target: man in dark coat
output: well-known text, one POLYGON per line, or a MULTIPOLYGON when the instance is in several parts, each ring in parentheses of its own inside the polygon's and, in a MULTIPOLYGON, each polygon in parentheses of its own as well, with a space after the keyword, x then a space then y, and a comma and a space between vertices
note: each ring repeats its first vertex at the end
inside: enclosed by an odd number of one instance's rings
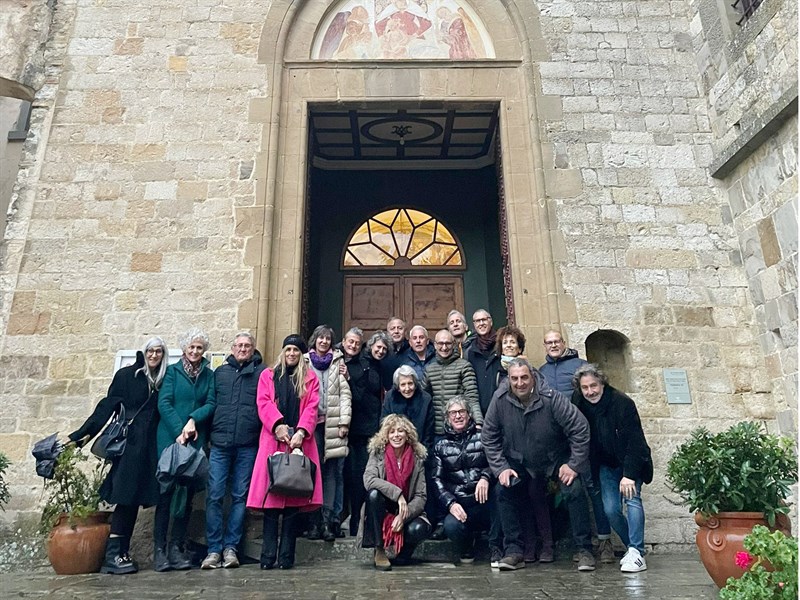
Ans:
POLYGON ((208 547, 208 554, 201 564, 201 569, 234 568, 239 566, 237 551, 242 536, 250 481, 257 452, 261 425, 256 406, 256 397, 259 378, 265 367, 262 363, 261 355, 255 350, 255 339, 247 332, 236 333, 231 349, 231 353, 214 373, 216 398, 217 403, 211 426, 211 440, 210 465, 206 504, 206 535, 208 547), (231 506, 223 538, 223 501, 230 480, 231 506))
MULTIPOLYGON (((379 373, 372 367, 368 358, 361 353, 363 341, 363 330, 354 326, 345 335, 340 347, 345 357, 344 363, 347 369, 344 374, 350 387, 352 412, 348 438, 349 453, 346 459, 346 468, 347 480, 346 491, 349 495, 350 515, 350 536, 356 536, 358 532, 359 516, 366 497, 363 481, 363 476, 369 456, 367 447, 369 440, 379 430, 382 405, 381 398, 381 378, 379 373)), ((337 521, 334 534, 339 536, 337 521)))
POLYGON ((485 332, 482 338, 474 337, 464 356, 472 366, 475 373, 481 411, 485 415, 488 410, 489 404, 498 386, 498 376, 501 369, 501 358, 496 351, 496 334, 493 328, 491 315, 485 309, 480 309, 474 314, 473 319, 488 319, 488 324, 485 320, 478 323, 485 332), (480 343, 475 343, 476 339, 480 343))
POLYGON ((582 366, 588 364, 586 360, 581 359, 575 349, 568 348, 561 333, 555 330, 549 330, 544 337, 544 344, 546 355, 546 361, 539 369, 540 373, 544 376, 550 386, 570 398, 574 390, 573 383, 573 375, 582 366))
POLYGON ((579 474, 589 470, 589 426, 585 418, 569 399, 547 386, 539 373, 524 359, 514 358, 507 367, 509 386, 499 388, 492 401, 485 419, 481 438, 490 466, 500 485, 498 492, 498 506, 506 543, 505 555, 499 563, 500 570, 514 570, 524 567, 523 538, 520 515, 531 508, 526 506, 528 482, 532 479, 557 477, 568 508, 574 541, 578 549, 578 571, 594 571, 595 561, 592 550, 589 509, 579 474))
POLYGON ((406 324, 404 320, 396 316, 390 318, 387 323, 387 331, 391 340, 392 346, 389 353, 380 363, 383 389, 387 391, 392 388, 394 372, 404 363, 406 351, 410 348, 409 343, 406 337, 406 324))

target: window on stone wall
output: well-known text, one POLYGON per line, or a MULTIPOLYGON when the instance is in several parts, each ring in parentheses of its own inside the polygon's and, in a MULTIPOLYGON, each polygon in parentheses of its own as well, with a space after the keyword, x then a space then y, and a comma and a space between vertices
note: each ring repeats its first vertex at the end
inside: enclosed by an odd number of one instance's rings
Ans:
POLYGON ((753 14, 756 9, 762 4, 762 0, 735 0, 731 5, 740 17, 736 22, 737 25, 742 26, 753 14))
POLYGON ((398 268, 419 267, 454 267, 463 268, 463 260, 460 245, 450 231, 437 219, 421 211, 409 208, 398 208, 384 211, 373 216, 359 226, 351 237, 344 252, 343 267, 394 267, 398 268))
POLYGON ((607 375, 610 385, 617 389, 626 393, 630 391, 630 378, 629 374, 630 364, 630 341, 626 336, 619 332, 612 330, 598 330, 588 336, 585 342, 587 360, 598 365, 607 375))

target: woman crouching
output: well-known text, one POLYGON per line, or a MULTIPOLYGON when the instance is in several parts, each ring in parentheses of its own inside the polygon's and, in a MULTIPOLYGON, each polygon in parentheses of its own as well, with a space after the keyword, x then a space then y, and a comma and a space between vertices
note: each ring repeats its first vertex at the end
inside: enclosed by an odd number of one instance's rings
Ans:
POLYGON ((414 550, 419 543, 428 537, 431 527, 424 510, 427 497, 424 466, 427 452, 424 446, 419 442, 416 429, 406 417, 396 414, 390 414, 384 418, 377 434, 371 438, 368 446, 369 458, 364 474, 364 485, 367 495, 361 527, 361 547, 375 549, 374 557, 375 569, 389 571, 393 563, 397 565, 408 564, 414 550))

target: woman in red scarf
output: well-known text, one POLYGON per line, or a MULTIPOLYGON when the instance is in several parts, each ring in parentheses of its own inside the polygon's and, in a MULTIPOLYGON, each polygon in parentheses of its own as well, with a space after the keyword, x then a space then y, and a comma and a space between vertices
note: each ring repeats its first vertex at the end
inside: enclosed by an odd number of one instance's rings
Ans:
POLYGON ((370 455, 364 474, 364 484, 367 494, 361 526, 361 546, 365 548, 375 548, 375 569, 389 571, 393 564, 407 564, 416 546, 429 536, 431 527, 424 510, 427 497, 424 465, 427 452, 424 446, 419 442, 416 430, 411 422, 402 415, 392 414, 385 417, 377 434, 371 438, 368 447, 370 455))

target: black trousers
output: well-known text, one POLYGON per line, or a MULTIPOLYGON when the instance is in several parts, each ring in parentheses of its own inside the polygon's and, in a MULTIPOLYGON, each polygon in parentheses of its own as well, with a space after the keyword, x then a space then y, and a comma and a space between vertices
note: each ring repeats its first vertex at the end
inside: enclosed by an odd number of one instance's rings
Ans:
POLYGON ((118 504, 112 513, 110 535, 131 538, 138 515, 139 505, 124 505, 118 504))
MULTIPOLYGON (((387 498, 377 490, 371 490, 367 496, 365 516, 365 530, 371 531, 377 547, 383 547, 383 540, 382 525, 387 512, 396 515, 398 511, 397 503, 387 498)), ((410 558, 417 545, 428 537, 431 530, 429 523, 421 517, 417 517, 404 525, 403 539, 403 548, 398 556, 404 558, 410 558)))
POLYGON ((356 536, 362 508, 366 500, 366 492, 363 482, 363 477, 368 459, 367 443, 369 438, 365 436, 350 436, 350 453, 348 457, 349 466, 346 490, 349 494, 350 518, 350 536, 356 536))
POLYGON ((272 567, 277 559, 283 568, 294 566, 296 543, 298 532, 299 508, 293 507, 281 509, 268 509, 264 510, 262 537, 262 548, 260 560, 262 566, 272 567), (283 519, 280 525, 280 539, 279 536, 279 520, 283 519))
MULTIPOLYGON (((174 490, 166 494, 161 494, 155 511, 154 528, 154 542, 156 547, 163 548, 166 546, 170 519, 171 515, 170 510, 174 490)), ((194 492, 190 489, 187 493, 186 503, 183 516, 173 518, 172 523, 171 540, 181 546, 186 540, 188 526, 191 515, 194 492)))

